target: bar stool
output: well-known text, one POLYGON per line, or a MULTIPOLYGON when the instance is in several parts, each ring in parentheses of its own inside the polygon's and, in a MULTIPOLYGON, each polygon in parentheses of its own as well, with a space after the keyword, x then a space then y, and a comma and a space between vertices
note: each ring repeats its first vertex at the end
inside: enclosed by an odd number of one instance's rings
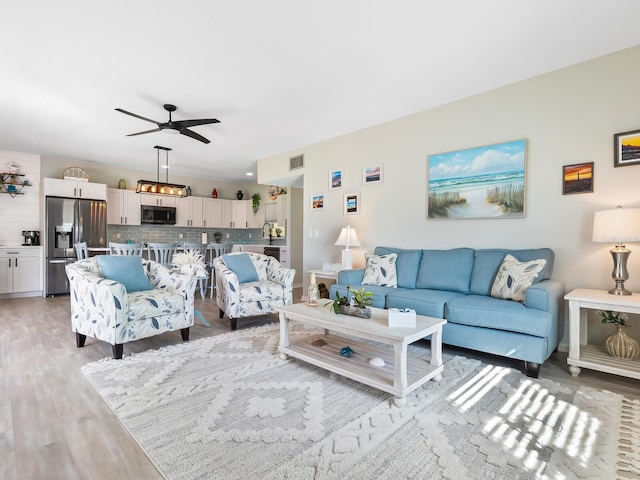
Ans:
MULTIPOLYGON (((184 242, 183 247, 185 251, 191 250, 199 251, 202 255, 203 260, 205 264, 207 266, 206 258, 207 254, 207 245, 205 244, 194 242, 184 242)), ((201 296, 204 300, 205 296, 205 292, 208 286, 208 276, 203 278, 198 278, 200 289, 201 296)))
POLYGON ((150 242, 147 244, 148 252, 148 258, 157 262, 168 268, 171 268, 172 259, 177 247, 176 243, 166 243, 150 242))
POLYGON ((209 265, 211 269, 211 273, 210 298, 213 298, 213 296, 215 285, 215 270, 213 267, 213 259, 219 257, 232 251, 232 245, 215 243, 210 243, 209 246, 210 256, 209 265))
POLYGON ((77 261, 78 260, 80 260, 89 258, 89 256, 86 242, 80 242, 73 245, 76 252, 77 261))
POLYGON ((142 257, 144 247, 142 243, 119 243, 109 242, 109 249, 111 255, 137 255, 142 257))

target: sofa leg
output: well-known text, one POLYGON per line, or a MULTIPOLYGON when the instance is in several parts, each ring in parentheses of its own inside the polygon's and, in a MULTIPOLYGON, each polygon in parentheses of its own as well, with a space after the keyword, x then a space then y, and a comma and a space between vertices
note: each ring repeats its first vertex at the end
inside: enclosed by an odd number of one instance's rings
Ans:
POLYGON ((524 366, 525 374, 529 377, 534 378, 538 378, 539 376, 540 365, 539 363, 524 361, 524 366))
POLYGON ((221 320, 224 316, 224 314, 225 312, 221 309, 219 309, 219 317, 221 320))
POLYGON ((230 317, 230 322, 231 330, 233 331, 237 329, 237 319, 231 319, 230 317))
POLYGON ((189 327, 188 327, 180 330, 183 341, 188 341, 189 339, 189 335, 190 331, 189 327))
POLYGON ((81 348, 84 347, 86 339, 86 335, 81 334, 76 332, 76 342, 77 348, 81 348))
POLYGON ((116 344, 112 346, 113 359, 122 359, 123 353, 123 344, 116 344))

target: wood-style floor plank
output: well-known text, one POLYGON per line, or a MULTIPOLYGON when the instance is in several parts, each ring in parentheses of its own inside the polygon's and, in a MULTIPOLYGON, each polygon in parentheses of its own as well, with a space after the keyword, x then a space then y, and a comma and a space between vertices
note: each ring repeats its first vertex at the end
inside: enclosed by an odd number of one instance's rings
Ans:
MULTIPOLYGON (((111 356, 111 345, 88 338, 84 349, 75 348, 75 337, 70 328, 68 296, 49 298, 35 298, 0 300, 0 477, 4 480, 67 479, 162 478, 150 460, 79 370, 84 364, 111 356)), ((541 367, 540 376, 577 386, 582 385, 605 389, 640 399, 640 381, 584 370, 578 378, 569 376, 565 354, 557 353, 541 367)), ((196 306, 211 324, 212 328, 204 328, 197 321, 190 334, 191 340, 230 332, 229 319, 219 319, 215 299, 196 300, 196 306)), ((179 331, 124 344, 124 353, 140 352, 182 342, 179 331)), ((445 352, 478 358, 486 362, 520 368, 520 363, 445 346, 445 352)), ((275 315, 263 318, 237 321, 240 329, 278 320, 275 315)), ((301 298, 299 289, 293 297, 301 298)))

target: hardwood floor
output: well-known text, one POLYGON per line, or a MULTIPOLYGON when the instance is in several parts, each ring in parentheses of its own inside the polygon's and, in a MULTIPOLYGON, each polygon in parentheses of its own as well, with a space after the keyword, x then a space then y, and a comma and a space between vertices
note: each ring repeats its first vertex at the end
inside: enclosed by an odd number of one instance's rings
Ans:
MULTIPOLYGON (((4 480, 61 479, 111 479, 115 478, 158 479, 163 478, 135 441, 79 370, 83 364, 111 356, 111 345, 88 338, 84 349, 75 348, 75 337, 70 328, 68 296, 48 299, 36 298, 0 300, 0 478, 4 480)), ((640 398, 640 381, 584 370, 578 378, 569 376, 565 354, 558 352, 542 366, 540 376, 575 385, 583 385, 610 390, 634 398, 640 398)), ((220 319, 215 300, 196 300, 196 306, 213 326, 207 329, 196 322, 189 337, 193 340, 230 331, 228 319, 220 319)), ((125 344, 124 355, 182 342, 179 331, 125 344)), ((487 362, 521 368, 519 363, 444 346, 446 352, 479 358, 487 362)), ((277 320, 276 315, 265 318, 239 321, 239 328, 260 325, 277 320)), ((301 298, 298 290, 294 298, 301 298)))

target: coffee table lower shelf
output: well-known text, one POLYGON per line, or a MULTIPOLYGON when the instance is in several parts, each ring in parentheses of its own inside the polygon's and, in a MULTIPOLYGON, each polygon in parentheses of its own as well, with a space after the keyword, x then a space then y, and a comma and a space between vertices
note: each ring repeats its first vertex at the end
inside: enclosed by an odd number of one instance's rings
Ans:
POLYGON ((443 365, 435 366, 425 359, 407 356, 407 383, 404 388, 394 379, 399 378, 396 371, 393 348, 385 345, 374 345, 330 334, 317 334, 291 344, 287 347, 279 346, 279 350, 284 359, 288 355, 386 392, 393 394, 402 399, 409 393, 433 378, 440 381, 443 365), (351 357, 340 356, 339 351, 346 346, 352 348, 357 353, 351 357), (374 357, 383 358, 385 364, 382 368, 369 364, 369 360, 374 357), (322 346, 312 345, 320 339, 326 343, 322 346))

